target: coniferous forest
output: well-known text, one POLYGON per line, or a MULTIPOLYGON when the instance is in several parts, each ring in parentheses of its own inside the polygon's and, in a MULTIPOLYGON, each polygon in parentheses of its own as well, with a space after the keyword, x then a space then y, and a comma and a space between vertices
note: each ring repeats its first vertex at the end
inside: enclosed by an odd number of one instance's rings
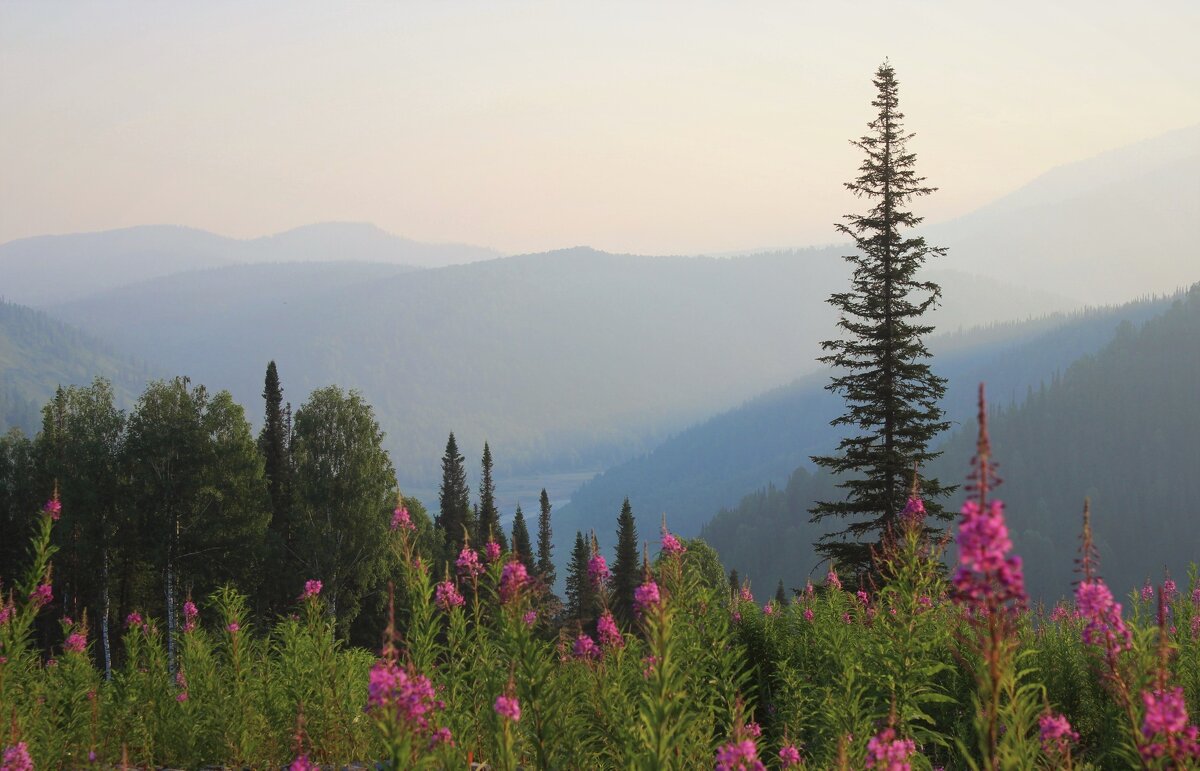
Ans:
MULTIPOLYGON (((0 769, 168 767, 462 769, 1049 769, 1200 768, 1200 581, 1187 533, 1197 497, 1200 288, 1182 293, 1141 326, 1122 324, 1110 341, 1016 403, 988 406, 987 384, 951 382, 929 343, 944 289, 922 271, 946 255, 917 232, 922 199, 935 193, 909 147, 896 72, 887 61, 876 70, 868 133, 853 142, 862 164, 846 187, 861 205, 837 227, 850 240, 848 283, 829 296, 837 326, 824 332, 825 389, 840 405, 820 441, 782 489, 768 488, 721 512, 693 539, 672 530, 672 512, 637 510, 626 496, 604 529, 563 527, 546 490, 505 522, 497 497, 498 444, 466 448, 447 425, 436 501, 404 495, 376 411, 356 389, 321 386, 294 403, 285 368, 266 362, 261 402, 250 406, 183 376, 153 381, 124 409, 128 383, 107 378, 104 351, 74 357, 97 371, 90 385, 60 385, 29 433, 13 428, 0 442, 0 769), (951 420, 943 405, 950 388, 975 393, 972 420, 951 420), (1161 537, 1143 538, 1136 502, 1152 501, 1161 537), (1118 440, 1149 424, 1152 438, 1130 448, 1118 440)), ((21 321, 61 350, 90 346, 31 316, 21 321)), ((24 394, 0 405, 7 421, 28 423, 32 400, 24 394)))

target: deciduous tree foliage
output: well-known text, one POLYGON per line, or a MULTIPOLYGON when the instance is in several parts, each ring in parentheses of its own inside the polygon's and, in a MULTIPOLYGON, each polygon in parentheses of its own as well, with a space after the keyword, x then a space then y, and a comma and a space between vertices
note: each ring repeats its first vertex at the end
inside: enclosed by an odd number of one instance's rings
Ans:
POLYGON ((188 378, 150 383, 130 418, 125 448, 130 484, 129 500, 138 524, 141 557, 151 563, 163 582, 163 604, 169 632, 173 635, 182 598, 189 590, 199 596, 206 595, 223 582, 233 581, 247 587, 259 573, 262 547, 269 514, 263 463, 243 410, 225 390, 211 397, 204 386, 192 387, 188 378))
POLYGON ((0 580, 7 586, 12 586, 27 558, 26 551, 36 521, 29 513, 36 511, 46 497, 46 491, 52 489, 53 481, 45 470, 33 441, 15 427, 0 437, 0 531, 5 535, 0 541, 0 580))
MULTIPOLYGON (((869 569, 871 551, 902 510, 915 473, 939 454, 928 450, 929 441, 947 428, 939 402, 945 391, 945 381, 932 372, 924 339, 934 328, 920 320, 939 301, 940 289, 934 282, 918 280, 916 274, 928 257, 944 255, 944 249, 928 246, 923 238, 905 234, 923 220, 905 208, 911 200, 934 192, 914 170, 916 156, 905 147, 912 135, 904 132, 894 69, 886 61, 876 72, 874 81, 878 94, 872 104, 878 111, 867 135, 852 143, 866 154, 857 176, 846 188, 873 204, 865 214, 849 214, 837 229, 855 240, 856 252, 844 258, 854 266, 850 290, 832 295, 828 302, 839 311, 838 337, 821 343, 827 354, 819 359, 840 371, 826 388, 845 397, 848 411, 832 423, 851 429, 834 454, 813 457, 812 461, 838 475, 844 499, 818 502, 810 511, 815 522, 833 516, 850 520, 845 528, 822 539, 818 551, 838 566, 845 576, 869 569)), ((942 515, 936 499, 947 493, 935 478, 918 480, 931 516, 942 515)))
MULTIPOLYGON (((323 593, 331 612, 345 628, 358 613, 366 596, 385 589, 391 555, 387 540, 390 516, 396 502, 396 482, 393 466, 382 445, 383 435, 371 409, 356 391, 344 392, 335 385, 315 391, 296 413, 294 451, 296 466, 295 495, 295 554, 306 578, 323 581, 323 593)), ((303 582, 298 576, 295 595, 303 589, 303 582)))
POLYGON ((123 474, 126 415, 115 407, 113 390, 109 381, 99 377, 89 386, 60 387, 54 399, 43 409, 43 428, 39 438, 45 471, 55 479, 63 509, 62 520, 55 533, 59 548, 58 577, 64 614, 77 619, 87 616, 98 630, 105 673, 111 672, 112 579, 115 566, 132 557, 128 552, 133 532, 130 507, 125 504, 123 474))

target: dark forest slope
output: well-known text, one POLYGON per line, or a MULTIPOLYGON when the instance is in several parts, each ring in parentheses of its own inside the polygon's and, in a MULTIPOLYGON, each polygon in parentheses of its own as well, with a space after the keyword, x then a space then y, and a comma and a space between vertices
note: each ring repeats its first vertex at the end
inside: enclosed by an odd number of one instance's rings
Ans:
POLYGON ((0 301, 0 432, 15 426, 30 434, 41 427, 41 408, 53 396, 57 386, 89 384, 97 375, 110 379, 119 400, 128 406, 140 391, 148 375, 144 365, 119 356, 106 345, 87 334, 34 309, 0 301))
MULTIPOLYGON (((1004 399, 995 400, 990 426, 993 448, 1004 481, 997 495, 1006 502, 1017 551, 1024 556, 1030 591, 1049 599, 1069 592, 1084 496, 1091 497, 1103 573, 1121 593, 1168 568, 1180 578, 1191 561, 1200 559, 1200 536, 1195 526, 1200 498, 1200 407, 1200 288, 1194 288, 1162 314, 1141 324, 1123 321, 1102 351, 1083 357, 1045 385, 1031 389, 1020 405, 1003 406, 1004 399)), ((799 585, 816 563, 810 544, 821 533, 808 523, 807 509, 813 500, 833 494, 829 477, 798 470, 783 489, 770 488, 745 497, 736 508, 720 512, 701 533, 718 549, 727 565, 767 586, 781 577, 790 585, 799 585)), ((969 419, 944 445, 945 453, 929 471, 950 482, 963 480, 973 453, 975 423, 969 419)))

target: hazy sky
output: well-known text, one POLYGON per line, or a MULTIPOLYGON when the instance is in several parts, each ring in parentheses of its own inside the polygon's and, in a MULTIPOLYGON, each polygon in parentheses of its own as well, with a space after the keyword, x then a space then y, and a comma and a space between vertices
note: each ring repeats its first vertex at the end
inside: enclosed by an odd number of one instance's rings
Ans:
POLYGON ((1200 121, 1200 58, 1195 55, 1200 2, 886 2, 461 2, 17 2, 0 0, 0 242, 29 235, 173 222, 246 238, 326 220, 366 221, 419 240, 469 242, 518 253, 578 244, 641 253, 711 252, 835 241, 832 223, 854 205, 841 188, 860 160, 847 140, 862 133, 871 116, 872 72, 886 55, 895 67, 920 169, 941 190, 918 208, 933 222, 967 212, 1052 167, 1200 121))

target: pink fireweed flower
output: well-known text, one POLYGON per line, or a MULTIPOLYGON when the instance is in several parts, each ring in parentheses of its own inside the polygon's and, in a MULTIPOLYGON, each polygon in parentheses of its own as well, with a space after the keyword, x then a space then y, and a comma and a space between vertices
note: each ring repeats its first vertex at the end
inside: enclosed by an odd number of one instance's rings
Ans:
POLYGON ((189 697, 188 692, 184 691, 177 694, 175 698, 178 703, 183 703, 187 701, 189 697))
POLYGON ((753 602, 754 598, 750 589, 748 585, 743 585, 740 590, 739 596, 741 601, 748 602, 753 602))
POLYGON ((1152 600, 1154 596, 1154 589, 1148 579, 1144 584, 1141 590, 1141 599, 1145 602, 1152 600))
POLYGON ((849 626, 852 622, 852 615, 848 612, 843 613, 843 622, 849 626))
POLYGON ((320 767, 309 759, 308 754, 302 754, 294 759, 292 763, 288 766, 288 771, 320 771, 320 767))
POLYGON ((747 735, 754 738, 760 738, 762 734, 762 727, 757 723, 752 721, 745 724, 742 731, 747 735))
POLYGON ((814 611, 810 608, 805 608, 803 615, 804 619, 809 622, 812 622, 814 618, 814 611))
POLYGON ((1050 620, 1053 622, 1060 623, 1069 620, 1071 616, 1071 612, 1065 605, 1061 603, 1056 604, 1050 615, 1050 620))
POLYGON ((527 627, 532 627, 536 622, 537 618, 537 614, 536 610, 531 609, 524 614, 522 619, 527 627))
POLYGON ((444 744, 448 746, 453 746, 454 742, 451 730, 447 727, 441 727, 432 733, 429 740, 429 748, 431 749, 440 744, 444 744))
POLYGON ((662 529, 661 546, 663 551, 669 554, 676 555, 680 555, 686 552, 686 549, 677 537, 669 532, 664 525, 662 529))
POLYGON ((375 664, 370 672, 368 684, 368 709, 392 710, 397 718, 411 730, 425 732, 429 729, 429 716, 432 711, 443 708, 444 704, 436 698, 433 686, 428 678, 413 671, 400 667, 393 662, 381 660, 375 664))
POLYGON ((485 545, 485 555, 488 562, 495 562, 501 557, 501 549, 498 543, 494 541, 488 541, 485 545))
POLYGON ((322 581, 313 579, 314 580, 307 580, 305 584, 302 599, 316 598, 321 593, 323 586, 322 581))
POLYGON ((642 675, 644 679, 649 679, 652 674, 657 663, 657 657, 650 655, 642 658, 642 662, 644 666, 643 668, 642 675))
POLYGON ((925 502, 921 500, 919 496, 910 496, 904 505, 904 510, 900 511, 900 516, 923 516, 925 515, 925 502))
POLYGON ((740 624, 742 620, 742 614, 738 611, 734 611, 731 617, 734 624, 740 624))
POLYGON ((402 530, 415 532, 416 528, 406 507, 399 507, 394 510, 390 525, 390 531, 402 530))
MULTIPOLYGON (((597 631, 602 645, 606 647, 622 647, 624 644, 624 639, 619 630, 619 629, 611 612, 606 610, 597 621, 597 631)), ((1195 617, 1200 619, 1200 616, 1195 617)))
POLYGON ((8 623, 15 613, 15 605, 10 601, 0 604, 0 626, 8 623))
POLYGON ((587 569, 589 580, 592 586, 597 589, 601 588, 609 579, 611 575, 604 556, 599 554, 593 554, 589 560, 587 569))
POLYGON ((778 754, 782 768, 789 768, 800 765, 801 761, 801 756, 798 748, 793 745, 785 745, 780 749, 778 754))
POLYGON ((577 636, 573 646, 573 654, 576 658, 591 659, 600 659, 602 656, 602 652, 591 637, 582 633, 577 636))
POLYGON ((1167 601, 1171 601, 1178 593, 1177 585, 1175 581, 1169 578, 1166 578, 1163 583, 1162 590, 1167 601))
POLYGON ((29 599, 35 608, 39 608, 50 603, 53 598, 52 590, 50 584, 40 584, 29 594, 29 599))
POLYGON ((1191 636, 1193 640, 1200 636, 1200 615, 1194 615, 1191 620, 1190 627, 1191 636))
POLYGON ((502 717, 514 722, 519 722, 521 713, 518 699, 514 696, 508 696, 502 694, 495 699, 494 706, 495 712, 502 717))
POLYGON ((658 605, 661 600, 659 588, 655 581, 649 580, 635 589, 634 594, 634 605, 636 610, 640 613, 658 605))
POLYGON ((189 632, 193 631, 197 628, 199 612, 197 607, 190 599, 183 604, 184 621, 183 632, 189 632))
POLYGON ((479 554, 469 547, 464 547, 461 551, 456 561, 457 571, 459 575, 473 578, 478 576, 483 573, 484 568, 480 561, 479 554))
POLYGON ((1121 605, 1115 602, 1110 591, 1101 579, 1081 582, 1076 591, 1076 608, 1080 618, 1086 622, 1081 636, 1085 644, 1103 645, 1110 659, 1132 646, 1132 635, 1125 625, 1121 616, 1121 605))
POLYGON ((715 758, 715 771, 765 771, 765 766, 759 759, 755 742, 751 739, 740 740, 718 747, 715 758))
POLYGON ((500 598, 502 603, 507 603, 516 598, 529 579, 527 570, 523 563, 514 560, 505 564, 502 570, 499 589, 500 598))
POLYGON ((864 605, 868 605, 870 601, 869 596, 864 590, 858 590, 856 593, 856 598, 864 605))
POLYGON ((1191 596, 1193 605, 1200 608, 1200 586, 1199 586, 1192 590, 1191 596))
POLYGON ((843 587, 835 568, 831 567, 826 576, 826 584, 840 591, 843 587))
POLYGON ((898 739, 894 730, 889 727, 869 740, 867 756, 865 765, 866 769, 879 769, 883 771, 911 771, 911 766, 908 762, 909 757, 916 751, 915 742, 910 739, 898 739))
POLYGON ((228 624, 226 628, 228 632, 232 634, 240 631, 240 623, 236 620, 228 624))
POLYGON ((43 512, 54 521, 58 521, 61 516, 61 502, 55 497, 46 502, 43 507, 43 512))
POLYGON ((1065 716, 1052 713, 1045 713, 1039 719, 1039 731, 1041 744, 1044 752, 1049 756, 1064 755, 1069 748, 1069 744, 1079 740, 1079 734, 1074 730, 1065 716))
POLYGON ((0 767, 5 771, 34 771, 34 765, 25 742, 19 742, 11 746, 5 748, 3 752, 3 763, 0 767))
POLYGON ((1146 709, 1142 730, 1146 736, 1179 734, 1187 728, 1188 715, 1182 687, 1176 687, 1172 689, 1148 691, 1143 692, 1142 699, 1146 709))
POLYGON ((452 581, 447 580, 437 584, 435 588, 435 604, 444 611, 448 613, 455 607, 461 607, 465 604, 465 600, 463 596, 452 581))
POLYGON ((143 627, 144 622, 142 616, 136 610, 127 615, 125 621, 125 625, 127 629, 143 627))
POLYGON ((71 653, 82 653, 86 648, 87 644, 87 640, 86 636, 78 632, 74 632, 65 639, 63 646, 64 651, 71 653))
POLYGON ((988 502, 987 511, 981 509, 977 501, 969 500, 962 506, 957 539, 959 550, 959 564, 952 582, 960 599, 970 608, 975 610, 1012 604, 1023 608, 1027 599, 1020 557, 1008 555, 1012 545, 1004 518, 1002 502, 995 500, 988 502))
POLYGON ((775 608, 773 602, 769 602, 763 607, 763 611, 766 616, 773 616, 775 612, 775 608))

